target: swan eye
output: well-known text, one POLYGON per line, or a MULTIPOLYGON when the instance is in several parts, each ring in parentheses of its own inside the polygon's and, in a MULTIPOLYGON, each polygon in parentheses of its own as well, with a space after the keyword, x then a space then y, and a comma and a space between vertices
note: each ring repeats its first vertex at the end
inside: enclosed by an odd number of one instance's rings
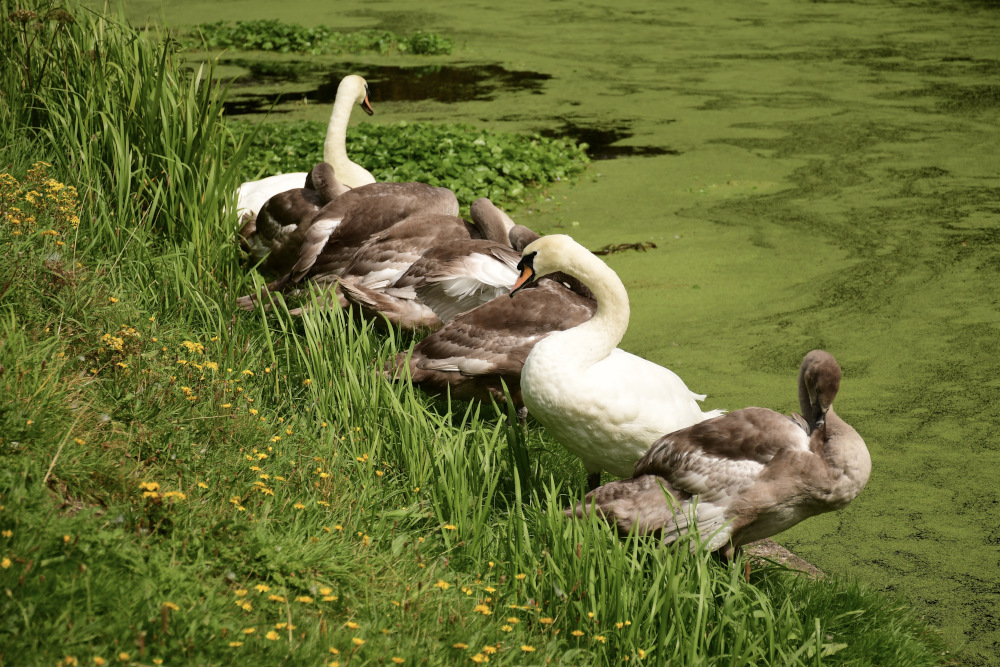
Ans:
POLYGON ((517 270, 521 271, 526 266, 533 270, 533 261, 536 255, 537 255, 537 251, 534 251, 522 257, 522 258, 517 265, 517 270))

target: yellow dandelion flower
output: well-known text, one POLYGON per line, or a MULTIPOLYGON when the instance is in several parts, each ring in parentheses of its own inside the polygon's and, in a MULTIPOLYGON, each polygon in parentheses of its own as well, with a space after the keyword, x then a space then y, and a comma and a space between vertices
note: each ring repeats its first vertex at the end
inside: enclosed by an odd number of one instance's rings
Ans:
POLYGON ((526 574, 522 573, 518 573, 520 574, 515 575, 515 579, 519 580, 517 581, 521 581, 526 578, 526 574))
POLYGON ((128 661, 130 658, 130 654, 126 652, 123 651, 118 654, 118 658, 122 661, 128 661))
POLYGON ((335 660, 328 663, 328 667, 340 667, 340 665, 339 661, 335 660))
POLYGON ((343 531, 343 527, 339 524, 334 526, 334 530, 341 531, 343 531))
POLYGON ((270 630, 265 634, 265 638, 272 641, 278 640, 280 638, 280 634, 274 630, 270 630))
POLYGON ((256 628, 254 627, 250 627, 242 629, 242 633, 247 635, 252 634, 256 632, 256 628))
POLYGON ((484 588, 484 591, 492 594, 492 593, 496 592, 496 589, 488 586, 484 588))
POLYGON ((510 632, 513 630, 512 626, 508 625, 504 625, 499 629, 504 632, 510 632))
POLYGON ((359 647, 365 643, 365 640, 355 637, 351 639, 353 640, 351 641, 355 644, 354 645, 359 647))
POLYGON ((444 527, 444 529, 449 530, 453 530, 451 531, 457 530, 457 527, 451 524, 446 524, 444 527))
POLYGON ((646 657, 646 651, 642 649, 637 649, 637 653, 640 659, 642 659, 646 657))
POLYGON ((490 659, 481 653, 478 653, 470 657, 471 660, 476 663, 479 664, 490 661, 488 660, 490 659))
POLYGON ((484 615, 489 615, 492 613, 488 606, 484 604, 479 604, 473 608, 474 613, 480 613, 484 615))
POLYGON ((270 590, 270 586, 269 586, 265 584, 259 584, 255 586, 254 585, 255 591, 256 590, 261 593, 266 592, 270 590))
POLYGON ((594 612, 587 612, 587 614, 588 618, 593 619, 594 617, 594 612))
POLYGON ((302 595, 304 596, 298 596, 294 599, 298 602, 308 604, 314 602, 314 598, 308 596, 302 595))
POLYGON ((301 502, 297 502, 292 506, 296 509, 300 510, 305 509, 306 506, 302 503, 301 502))
POLYGON ((540 623, 544 625, 549 625, 553 623, 554 623, 554 619, 550 617, 544 617, 539 619, 539 623, 540 623))
POLYGON ((8 557, 4 557, 0 562, 0 568, 5 569, 9 569, 12 564, 12 560, 8 557))
POLYGON ((443 580, 438 580, 438 582, 434 584, 434 587, 437 587, 443 589, 441 590, 446 590, 450 587, 449 583, 443 580))
POLYGON ((243 642, 239 641, 233 641, 228 643, 229 647, 233 647, 234 648, 239 647, 243 645, 243 642))
POLYGON ((584 635, 584 632, 583 632, 579 630, 574 630, 569 633, 575 637, 580 637, 584 635))
POLYGON ((106 660, 99 656, 95 656, 91 659, 96 667, 101 667, 106 664, 106 660))
POLYGON ((329 595, 332 593, 333 589, 328 587, 322 587, 318 589, 318 591, 321 595, 329 595))
POLYGON ((455 643, 454 645, 453 643, 453 648, 461 650, 464 650, 468 648, 468 645, 464 643, 455 643))
POLYGON ((531 652, 536 651, 534 647, 530 645, 521 645, 521 650, 525 652, 531 652))
POLYGON ((307 378, 308 379, 303 380, 303 385, 305 386, 309 386, 312 384, 312 380, 307 378))
POLYGON ((203 482, 198 482, 197 486, 200 488, 204 489, 208 489, 209 488, 207 483, 203 482))
POLYGON ((159 483, 153 482, 143 482, 138 486, 142 489, 149 491, 159 491, 160 487, 159 483))
POLYGON ((339 599, 338 596, 327 595, 322 598, 322 600, 326 602, 330 602, 335 601, 339 599))
POLYGON ((252 371, 248 370, 243 370, 242 373, 245 376, 254 376, 254 374, 252 371))
POLYGON ((494 654, 497 652, 497 648, 493 646, 489 645, 483 647, 482 652, 486 654, 494 654))
POLYGON ((401 657, 400 657, 395 656, 391 658, 392 662, 396 664, 402 664, 406 661, 401 657))
POLYGON ((351 621, 347 622, 344 626, 354 630, 359 629, 361 627, 358 623, 351 621))
POLYGON ((518 624, 520 622, 518 618, 514 617, 510 617, 506 619, 508 623, 514 624, 518 624))
POLYGON ((602 635, 595 635, 593 639, 602 643, 605 643, 606 641, 605 637, 602 635))
POLYGON ((282 603, 286 602, 286 600, 284 596, 279 595, 275 594, 271 594, 273 595, 268 596, 268 600, 282 603))

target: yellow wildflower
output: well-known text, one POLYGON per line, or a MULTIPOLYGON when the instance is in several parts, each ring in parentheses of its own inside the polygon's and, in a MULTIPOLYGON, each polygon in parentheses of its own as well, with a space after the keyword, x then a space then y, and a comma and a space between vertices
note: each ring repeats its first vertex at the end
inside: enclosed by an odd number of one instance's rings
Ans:
POLYGON ((4 569, 8 569, 11 566, 12 562, 9 557, 4 557, 0 562, 0 568, 4 569))
POLYGON ((578 630, 574 630, 569 634, 571 634, 575 637, 579 637, 584 635, 583 631, 578 630))
POLYGON ((535 651, 535 647, 528 645, 521 645, 521 650, 525 652, 531 652, 535 651))
POLYGON ((464 643, 455 643, 454 645, 453 643, 453 648, 461 650, 464 650, 468 648, 468 645, 464 643))
POLYGON ((352 637, 352 642, 357 646, 359 647, 365 643, 365 640, 355 637, 353 639, 352 637))
POLYGON ((273 630, 271 630, 266 633, 265 637, 269 640, 274 641, 279 639, 280 637, 279 633, 273 630))
POLYGON ((298 602, 304 603, 308 604, 314 602, 314 598, 313 598, 309 596, 299 596, 294 599, 298 602))
POLYGON ((443 580, 438 580, 438 582, 433 586, 436 587, 443 589, 441 590, 446 590, 450 587, 449 583, 443 580))
POLYGON ((243 645, 243 642, 239 641, 231 641, 233 642, 229 642, 229 646, 232 647, 238 647, 243 645))
POLYGON ((554 619, 550 617, 544 617, 539 619, 539 622, 544 625, 549 625, 553 623, 554 619))

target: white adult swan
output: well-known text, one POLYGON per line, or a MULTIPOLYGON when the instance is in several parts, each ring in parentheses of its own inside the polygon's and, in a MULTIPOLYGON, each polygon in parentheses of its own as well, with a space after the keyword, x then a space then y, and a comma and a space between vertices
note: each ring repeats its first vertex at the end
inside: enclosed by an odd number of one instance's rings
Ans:
MULTIPOLYGON (((368 85, 363 77, 351 74, 343 78, 338 87, 325 138, 323 159, 333 167, 338 180, 347 187, 352 188, 376 182, 371 173, 348 158, 346 150, 346 132, 353 106, 357 102, 368 115, 373 115, 373 110, 368 99, 368 85)), ((256 181, 243 183, 238 190, 237 217, 242 220, 245 216, 255 216, 267 200, 273 196, 284 191, 303 187, 307 174, 298 172, 273 176, 256 181)))
POLYGON ((692 392, 674 372, 617 348, 629 323, 629 304, 625 287, 612 269, 567 235, 550 235, 529 244, 522 252, 521 274, 511 291, 512 298, 529 280, 559 271, 578 279, 593 292, 598 305, 594 318, 565 331, 553 333, 535 345, 524 364, 520 382, 524 406, 572 453, 580 457, 588 474, 588 485, 592 489, 598 485, 602 469, 624 478, 631 476, 636 462, 660 436, 722 414, 718 409, 704 414, 697 403, 706 397, 692 392))
POLYGON ((798 388, 801 415, 786 416, 760 407, 745 408, 661 437, 638 463, 632 479, 612 482, 592 491, 569 515, 582 516, 594 508, 623 535, 634 529, 640 534, 658 533, 663 543, 671 543, 688 530, 693 518, 705 547, 730 559, 741 545, 776 534, 811 516, 843 508, 861 492, 871 472, 871 457, 860 435, 833 411, 832 405, 840 385, 841 369, 831 354, 815 349, 805 356, 799 371, 798 388))

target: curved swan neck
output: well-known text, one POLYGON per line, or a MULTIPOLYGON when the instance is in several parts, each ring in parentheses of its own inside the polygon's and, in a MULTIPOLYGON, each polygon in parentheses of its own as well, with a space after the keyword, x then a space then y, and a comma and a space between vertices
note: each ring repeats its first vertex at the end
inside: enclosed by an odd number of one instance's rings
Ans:
POLYGON ((588 340, 588 351, 594 355, 595 361, 605 357, 618 346, 627 330, 630 316, 630 310, 627 292, 622 282, 615 272, 602 261, 591 253, 585 250, 574 254, 573 260, 561 268, 563 272, 577 279, 591 290, 597 303, 596 313, 591 319, 569 331, 588 340))
POLYGON ((503 212, 486 199, 481 199, 473 202, 470 212, 475 227, 481 238, 501 243, 507 244, 510 229, 515 226, 512 220, 503 212))
POLYGON ((332 165, 337 174, 345 174, 349 169, 348 164, 355 164, 349 160, 346 150, 346 133, 353 106, 364 93, 354 79, 345 78, 338 87, 331 115, 328 124, 327 132, 324 144, 324 161, 332 165))

